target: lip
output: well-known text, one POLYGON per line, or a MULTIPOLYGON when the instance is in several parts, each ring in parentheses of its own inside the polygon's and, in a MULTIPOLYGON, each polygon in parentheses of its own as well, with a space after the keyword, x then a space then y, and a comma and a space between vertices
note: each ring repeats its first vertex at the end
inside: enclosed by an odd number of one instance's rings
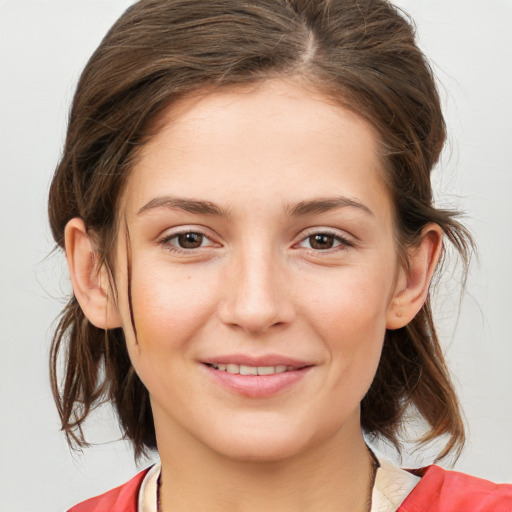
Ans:
POLYGON ((271 355, 256 357, 244 355, 228 355, 209 358, 201 363, 209 376, 217 385, 233 394, 250 398, 268 398, 278 395, 296 385, 304 379, 314 367, 312 363, 278 355, 271 355), (225 371, 215 369, 211 366, 219 364, 235 364, 249 366, 278 366, 282 365, 294 368, 285 372, 268 375, 250 375, 232 374, 225 371))
POLYGON ((297 359, 281 355, 273 354, 258 356, 251 356, 243 354, 229 354, 227 355, 217 356, 205 359, 201 362, 205 364, 235 364, 249 366, 280 366, 278 365, 290 366, 298 369, 308 366, 313 366, 312 362, 297 359))

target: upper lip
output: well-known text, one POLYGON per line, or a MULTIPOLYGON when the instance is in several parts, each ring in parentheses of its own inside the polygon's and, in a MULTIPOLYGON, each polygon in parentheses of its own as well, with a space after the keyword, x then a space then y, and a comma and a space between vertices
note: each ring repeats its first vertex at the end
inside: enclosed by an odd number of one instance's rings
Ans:
POLYGON ((278 366, 282 365, 297 368, 313 365, 311 362, 300 360, 286 356, 274 354, 258 356, 252 356, 244 354, 228 354, 226 355, 216 356, 202 360, 202 362, 206 364, 218 365, 219 364, 233 364, 256 367, 265 367, 278 366))

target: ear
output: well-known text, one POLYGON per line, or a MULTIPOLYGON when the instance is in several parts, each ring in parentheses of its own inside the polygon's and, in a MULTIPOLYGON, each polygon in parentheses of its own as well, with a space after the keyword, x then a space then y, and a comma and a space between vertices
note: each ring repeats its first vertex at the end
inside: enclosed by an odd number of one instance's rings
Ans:
POLYGON ((442 229, 436 224, 428 224, 422 231, 419 245, 407 249, 408 268, 400 268, 394 294, 388 308, 386 329, 398 329, 408 324, 420 310, 427 298, 431 280, 442 253, 442 229))
POLYGON ((72 218, 65 227, 65 247, 66 257, 74 293, 85 315, 94 326, 103 329, 109 329, 121 326, 120 316, 116 305, 113 300, 113 295, 108 277, 107 269, 103 267, 98 270, 97 265, 98 256, 94 249, 83 221, 79 218, 72 218))

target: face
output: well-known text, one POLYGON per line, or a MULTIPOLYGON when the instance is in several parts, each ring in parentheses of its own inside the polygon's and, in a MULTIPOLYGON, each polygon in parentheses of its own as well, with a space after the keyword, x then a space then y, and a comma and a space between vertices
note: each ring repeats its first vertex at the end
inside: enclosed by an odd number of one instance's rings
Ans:
POLYGON ((119 236, 116 270, 120 312, 132 363, 150 394, 158 439, 184 439, 230 457, 245 459, 274 459, 295 455, 316 445, 360 434, 359 404, 368 389, 377 368, 398 275, 391 199, 383 183, 374 129, 360 117, 290 83, 270 81, 256 87, 213 93, 180 102, 169 109, 157 135, 145 146, 127 184, 120 209, 124 221, 119 236))

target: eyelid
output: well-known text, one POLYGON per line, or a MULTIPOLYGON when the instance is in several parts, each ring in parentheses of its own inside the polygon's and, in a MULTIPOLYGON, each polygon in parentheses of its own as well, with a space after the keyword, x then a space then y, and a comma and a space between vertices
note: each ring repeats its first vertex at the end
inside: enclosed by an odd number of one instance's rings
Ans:
MULTIPOLYGON (((157 242, 158 244, 166 247, 174 252, 189 254, 199 250, 214 247, 220 247, 223 245, 215 241, 211 235, 207 233, 208 230, 200 226, 181 226, 168 231, 158 237, 157 242), (188 233, 197 233, 206 239, 209 243, 196 248, 182 248, 175 244, 171 243, 171 240, 188 233)), ((353 247, 356 243, 352 237, 333 228, 313 227, 302 232, 298 241, 293 244, 293 247, 298 247, 309 238, 315 235, 323 234, 332 236, 339 244, 325 250, 301 247, 315 253, 327 253, 345 248, 353 247)))
POLYGON ((353 237, 347 235, 333 228, 313 227, 315 228, 310 228, 301 233, 299 241, 294 244, 294 246, 298 246, 312 236, 322 234, 329 235, 335 238, 335 240, 339 242, 339 245, 331 248, 322 250, 304 247, 304 249, 311 251, 318 254, 321 253, 327 253, 340 249, 354 247, 355 243, 353 237))
POLYGON ((162 235, 158 237, 157 242, 160 245, 165 246, 167 250, 174 252, 189 254, 198 251, 198 250, 213 247, 221 247, 219 243, 214 241, 211 235, 207 234, 204 228, 196 226, 181 226, 178 228, 174 228, 173 230, 167 231, 162 235), (193 233, 198 234, 207 239, 210 243, 206 245, 201 245, 200 247, 187 249, 188 248, 182 248, 175 244, 171 243, 171 240, 188 233, 193 233))

